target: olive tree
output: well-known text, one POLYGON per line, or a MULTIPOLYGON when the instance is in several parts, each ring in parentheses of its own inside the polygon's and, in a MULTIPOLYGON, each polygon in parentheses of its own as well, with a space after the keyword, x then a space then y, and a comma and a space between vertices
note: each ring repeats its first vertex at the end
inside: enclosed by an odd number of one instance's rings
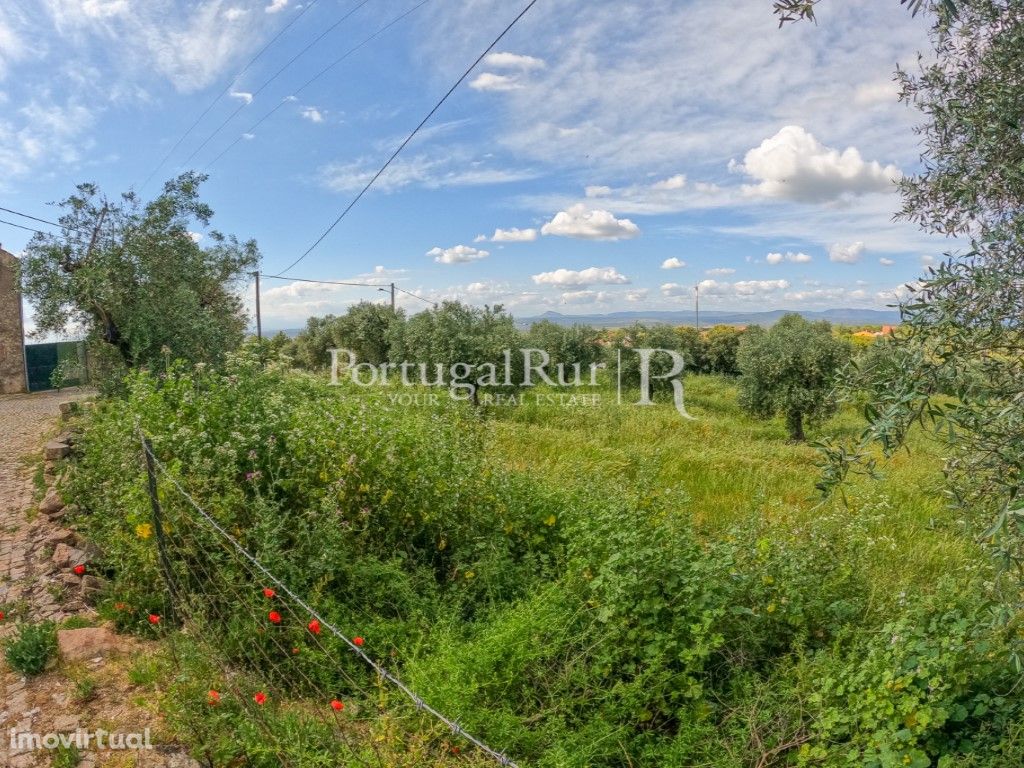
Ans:
POLYGON ((36 234, 30 242, 20 263, 20 282, 24 296, 34 306, 36 326, 42 332, 64 333, 75 327, 84 329, 95 355, 101 360, 115 360, 121 368, 155 364, 169 356, 195 362, 219 363, 225 353, 241 345, 247 321, 238 289, 258 263, 259 253, 255 241, 242 242, 212 230, 197 238, 192 230, 209 225, 214 212, 199 197, 199 187, 206 177, 188 172, 168 182, 159 197, 144 205, 133 192, 114 200, 106 198, 94 184, 79 184, 75 193, 60 203, 62 235, 36 234))
POLYGON ((791 441, 805 440, 804 424, 819 422, 836 412, 837 403, 834 393, 834 385, 837 374, 850 358, 849 346, 834 336, 828 322, 809 322, 797 314, 788 314, 769 330, 756 327, 747 330, 740 343, 737 355, 737 363, 741 376, 739 382, 739 404, 746 410, 759 418, 769 418, 780 414, 784 416, 791 441))

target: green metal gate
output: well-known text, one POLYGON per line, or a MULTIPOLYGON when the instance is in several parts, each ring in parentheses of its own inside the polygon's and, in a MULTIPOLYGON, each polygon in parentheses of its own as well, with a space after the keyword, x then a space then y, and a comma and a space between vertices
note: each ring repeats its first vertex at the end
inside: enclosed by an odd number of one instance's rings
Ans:
POLYGON ((28 387, 30 392, 53 389, 55 384, 54 373, 60 367, 61 386, 71 386, 84 384, 87 380, 85 346, 83 342, 56 342, 54 343, 30 344, 25 346, 25 353, 28 378, 28 387))

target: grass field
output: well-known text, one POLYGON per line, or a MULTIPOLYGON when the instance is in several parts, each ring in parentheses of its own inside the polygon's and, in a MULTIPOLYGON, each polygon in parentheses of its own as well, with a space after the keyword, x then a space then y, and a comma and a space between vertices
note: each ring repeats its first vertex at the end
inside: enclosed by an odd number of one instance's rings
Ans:
MULTIPOLYGON (((494 424, 488 447, 495 459, 556 485, 573 476, 583 482, 594 478, 642 493, 681 488, 686 505, 679 513, 688 515, 710 537, 732 524, 756 518, 773 525, 793 526, 822 515, 845 515, 869 525, 885 545, 864 553, 879 589, 902 589, 915 584, 924 588, 949 569, 985 561, 985 557, 968 533, 966 523, 950 510, 942 491, 942 448, 919 433, 911 437, 911 452, 902 452, 883 465, 882 478, 855 477, 844 490, 844 499, 823 500, 815 487, 822 455, 810 444, 789 443, 782 418, 764 422, 747 416, 737 407, 735 382, 722 376, 690 376, 686 383, 686 406, 695 421, 683 420, 668 401, 645 407, 617 403, 615 391, 604 391, 599 407, 565 407, 527 402, 522 408, 492 408, 494 424)), ((808 438, 856 436, 864 422, 853 407, 847 407, 836 417, 810 431, 808 438)))

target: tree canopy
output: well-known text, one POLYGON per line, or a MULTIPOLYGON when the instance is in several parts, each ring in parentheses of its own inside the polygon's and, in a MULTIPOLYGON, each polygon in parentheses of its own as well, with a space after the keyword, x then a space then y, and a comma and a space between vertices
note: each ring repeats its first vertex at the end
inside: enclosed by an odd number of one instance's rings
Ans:
POLYGON ((849 359, 850 351, 847 344, 834 337, 830 324, 824 321, 811 323, 797 314, 788 314, 769 330, 756 327, 747 330, 739 345, 737 364, 741 374, 739 385, 739 403, 746 411, 766 419, 780 413, 785 416, 790 438, 795 441, 805 440, 804 421, 818 422, 833 414, 837 408, 834 387, 837 374, 849 359))
POLYGON ((80 327, 101 357, 110 356, 126 367, 153 364, 167 355, 192 361, 215 363, 242 342, 247 320, 237 288, 260 260, 255 240, 244 243, 213 230, 202 234, 203 246, 191 230, 209 225, 214 211, 198 197, 204 176, 188 172, 168 182, 159 197, 144 205, 133 192, 110 200, 93 184, 79 184, 75 193, 60 203, 62 236, 37 234, 30 242, 20 263, 20 280, 24 296, 34 305, 38 331, 63 334, 80 327))

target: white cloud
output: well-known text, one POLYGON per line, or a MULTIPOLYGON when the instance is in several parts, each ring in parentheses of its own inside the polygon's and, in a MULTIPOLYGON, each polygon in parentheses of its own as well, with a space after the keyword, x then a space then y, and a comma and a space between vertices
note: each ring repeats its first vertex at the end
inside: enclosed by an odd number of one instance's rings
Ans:
POLYGON ((628 302, 638 302, 646 300, 649 294, 649 289, 638 289, 636 290, 626 292, 625 297, 628 302))
POLYGON ((746 153, 743 164, 732 164, 732 169, 744 173, 757 181, 753 184, 743 186, 744 193, 752 197, 792 200, 802 202, 826 202, 848 195, 859 195, 893 190, 893 182, 901 177, 900 171, 893 165, 882 166, 878 161, 865 161, 855 147, 849 147, 842 152, 824 145, 800 126, 788 125, 746 153))
POLYGON ((589 209, 581 203, 571 207, 566 211, 558 212, 551 221, 543 225, 541 229, 542 234, 593 240, 613 240, 630 239, 639 236, 640 230, 638 226, 628 219, 616 219, 612 213, 597 209, 589 209))
POLYGON ((255 138, 255 134, 246 132, 242 134, 242 138, 246 140, 251 140, 255 138))
POLYGON ((487 55, 483 61, 483 65, 497 69, 513 70, 513 74, 499 74, 492 72, 483 72, 476 76, 469 84, 470 88, 480 91, 505 92, 520 90, 525 87, 523 81, 528 73, 546 68, 546 61, 535 57, 505 52, 496 52, 487 55))
POLYGON ((252 93, 239 91, 231 91, 229 95, 233 98, 237 99, 243 102, 247 105, 252 103, 254 97, 252 93))
POLYGON ((922 255, 919 260, 922 266, 927 267, 931 267, 936 265, 939 260, 935 256, 931 255, 922 255))
POLYGON ((128 0, 81 0, 81 9, 83 14, 91 18, 100 19, 108 18, 125 14, 130 11, 128 0))
POLYGON ((663 295, 667 297, 674 297, 687 295, 691 294, 694 290, 692 286, 688 286, 673 282, 665 283, 660 286, 660 290, 663 295))
POLYGON ((830 261, 839 263, 854 264, 859 262, 865 250, 865 243, 858 241, 846 245, 838 243, 833 244, 829 249, 829 257, 830 261))
POLYGON ((887 267, 892 266, 896 263, 894 260, 884 257, 879 257, 879 264, 887 267))
POLYGON ((607 303, 611 301, 615 298, 615 294, 604 291, 581 290, 577 291, 565 292, 561 294, 561 302, 565 304, 584 304, 607 303))
POLYGON ((861 84, 857 88, 854 95, 854 103, 860 106, 870 106, 888 103, 894 103, 898 100, 899 87, 892 79, 861 84))
POLYGON ((664 260, 661 265, 661 269, 667 270, 672 269, 677 269, 686 267, 686 262, 676 257, 671 257, 664 260))
POLYGON ((585 196, 588 198, 592 198, 603 197, 611 195, 613 191, 611 187, 602 185, 594 185, 585 187, 585 196))
MULTIPOLYGON (((379 191, 393 191, 411 186, 419 186, 429 189, 450 187, 477 186, 516 182, 534 178, 536 174, 532 171, 489 167, 473 157, 456 148, 449 147, 442 156, 434 157, 420 155, 396 160, 373 187, 379 191)), ((378 160, 367 159, 349 163, 331 163, 321 167, 319 174, 321 182, 326 188, 336 192, 348 192, 361 190, 376 172, 378 160)))
POLYGON ((322 123, 324 120, 324 115, 318 108, 311 106, 310 107, 306 107, 301 110, 301 116, 306 119, 314 123, 322 123))
POLYGON ((669 178, 655 183, 651 185, 651 189, 655 191, 670 191, 682 189, 686 186, 687 179, 685 175, 681 174, 677 174, 669 178))
POLYGON ((248 10, 240 7, 232 7, 225 10, 223 14, 224 18, 229 21, 235 21, 244 17, 248 12, 248 10))
POLYGON ((554 271, 537 274, 532 276, 533 283, 540 285, 573 286, 585 286, 595 284, 626 284, 630 282, 629 278, 623 275, 614 267, 593 267, 578 271, 561 268, 554 271))
POLYGON ((271 14, 279 12, 285 9, 289 5, 289 0, 272 0, 271 4, 264 8, 265 12, 271 14))
MULTIPOLYGON (((785 280, 763 280, 739 281, 734 283, 722 282, 711 279, 707 279, 700 282, 698 286, 701 297, 749 299, 776 294, 789 288, 791 284, 785 280)), ((684 291, 665 295, 684 295, 684 291)))
POLYGON ((733 268, 713 268, 705 270, 705 274, 712 276, 727 276, 735 273, 737 271, 733 268))
POLYGON ((438 263, 447 264, 467 263, 485 258, 490 255, 488 251, 464 245, 457 245, 453 247, 444 249, 438 247, 434 247, 425 255, 434 257, 434 261, 438 263))
POLYGON ((794 263, 808 263, 813 260, 811 256, 802 252, 788 252, 784 254, 777 252, 773 252, 766 255, 765 260, 768 264, 775 265, 782 263, 784 261, 794 263))
POLYGON ((485 72, 480 74, 469 83, 469 87, 475 90, 482 91, 494 91, 498 92, 518 90, 524 87, 519 81, 518 77, 510 75, 504 75, 485 72))
MULTIPOLYGON (((517 228, 502 229, 498 227, 490 239, 493 242, 526 242, 535 241, 538 237, 538 231, 534 228, 521 229, 517 228)), ((484 240, 488 239, 485 236, 484 240)))
POLYGON ((531 56, 511 53, 507 52, 494 52, 487 55, 483 61, 483 65, 498 68, 518 69, 523 71, 541 69, 546 68, 546 62, 542 59, 531 56))

